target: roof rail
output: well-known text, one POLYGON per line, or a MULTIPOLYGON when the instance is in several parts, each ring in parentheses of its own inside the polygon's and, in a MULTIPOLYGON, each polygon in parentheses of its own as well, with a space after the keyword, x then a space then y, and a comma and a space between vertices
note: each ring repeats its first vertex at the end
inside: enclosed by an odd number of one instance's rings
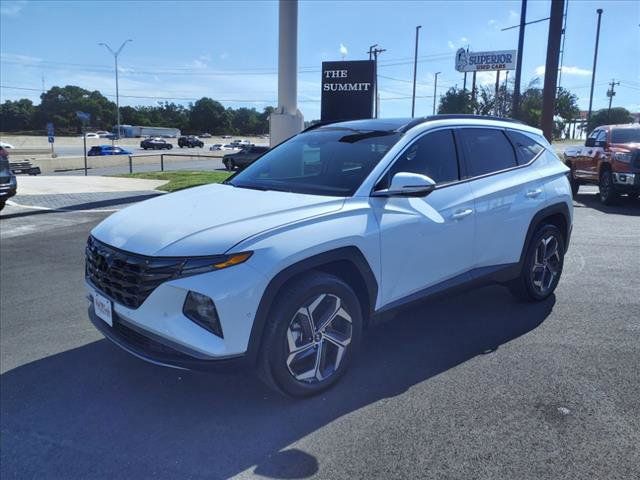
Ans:
POLYGON ((420 124, 431 121, 455 119, 468 119, 491 120, 509 122, 513 123, 524 124, 522 121, 510 118, 486 115, 462 114, 437 114, 439 115, 434 115, 417 118, 400 128, 399 131, 403 133, 420 124))

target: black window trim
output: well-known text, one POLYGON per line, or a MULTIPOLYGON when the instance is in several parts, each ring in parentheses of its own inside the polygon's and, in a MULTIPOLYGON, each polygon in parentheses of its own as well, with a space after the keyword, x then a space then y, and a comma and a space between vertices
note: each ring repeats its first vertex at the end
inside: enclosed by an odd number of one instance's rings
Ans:
POLYGON ((381 175, 376 179, 370 193, 370 197, 376 190, 378 185, 391 169, 400 159, 405 153, 411 147, 425 136, 431 133, 443 130, 449 130, 453 138, 454 149, 456 153, 456 158, 458 174, 458 180, 455 180, 447 182, 437 183, 435 189, 446 187, 460 183, 463 179, 463 171, 460 159, 460 155, 458 143, 455 134, 455 127, 451 126, 445 126, 427 130, 419 134, 399 152, 387 166, 381 175))
POLYGON ((453 134, 458 164, 459 180, 435 185, 435 190, 446 188, 468 182, 528 167, 536 161, 548 148, 534 140, 543 148, 528 162, 519 166, 517 162, 517 153, 514 146, 506 132, 511 131, 523 134, 529 133, 515 128, 509 128, 493 126, 469 125, 450 125, 427 130, 419 135, 410 143, 401 150, 374 183, 370 193, 371 197, 379 183, 395 163, 413 143, 426 134, 441 130, 450 129, 453 134), (516 161, 515 166, 477 176, 468 176, 468 169, 467 162, 461 147, 459 138, 456 132, 463 128, 477 128, 501 130, 507 140, 514 150, 516 161))

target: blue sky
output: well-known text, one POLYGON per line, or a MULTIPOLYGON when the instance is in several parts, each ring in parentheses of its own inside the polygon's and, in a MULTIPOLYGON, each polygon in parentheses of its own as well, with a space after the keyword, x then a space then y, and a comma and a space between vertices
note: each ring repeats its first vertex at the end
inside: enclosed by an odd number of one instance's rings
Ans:
MULTIPOLYGON (((147 105, 167 100, 185 104, 203 96, 213 97, 227 106, 246 106, 260 108, 277 102, 277 1, 195 2, 145 1, 98 2, 0 1, 0 100, 28 97, 38 104, 44 76, 45 87, 72 84, 114 96, 113 58, 97 42, 107 42, 116 48, 125 38, 134 40, 124 48, 120 62, 120 105, 147 105)), ((439 1, 301 1, 299 7, 299 107, 307 120, 319 118, 320 65, 323 60, 340 60, 340 45, 346 46, 348 60, 366 59, 369 45, 377 43, 387 50, 379 58, 380 113, 382 117, 409 116, 415 27, 421 23, 416 110, 419 115, 432 112, 433 73, 439 71, 438 93, 453 85, 462 86, 462 75, 454 71, 454 53, 457 47, 470 45, 471 50, 516 49, 518 30, 500 31, 519 22, 520 1, 439 1)), ((607 106, 607 83, 613 78, 621 82, 613 103, 640 112, 640 3, 636 0, 569 0, 562 85, 578 95, 581 108, 587 109, 593 57, 597 8, 604 8, 593 109, 607 106)), ((548 21, 527 26, 523 64, 523 85, 541 74, 545 62, 548 21)), ((528 0, 528 21, 549 16, 549 0, 528 0)), ((478 80, 491 85, 496 81, 494 72, 481 73, 478 80)))

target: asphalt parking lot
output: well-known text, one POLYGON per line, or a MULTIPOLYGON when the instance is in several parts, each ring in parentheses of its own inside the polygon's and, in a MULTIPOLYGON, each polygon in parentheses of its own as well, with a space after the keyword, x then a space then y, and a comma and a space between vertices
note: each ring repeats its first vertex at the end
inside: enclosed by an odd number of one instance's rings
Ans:
POLYGON ((640 479, 640 204, 629 199, 614 207, 600 207, 591 188, 583 188, 576 202, 574 229, 562 279, 554 296, 540 304, 518 304, 503 287, 493 286, 429 302, 398 313, 395 318, 367 333, 359 361, 338 386, 320 397, 296 402, 274 394, 251 376, 182 372, 145 364, 107 343, 87 320, 83 286, 83 250, 88 231, 109 213, 90 211, 61 212, 7 207, 0 219, 0 418, 0 473, 3 479, 20 478, 296 478, 573 479, 640 479))

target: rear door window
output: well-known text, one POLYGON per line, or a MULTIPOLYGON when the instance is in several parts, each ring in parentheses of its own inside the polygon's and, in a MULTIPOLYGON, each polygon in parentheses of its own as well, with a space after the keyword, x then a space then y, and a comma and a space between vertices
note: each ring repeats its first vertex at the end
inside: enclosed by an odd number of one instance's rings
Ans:
POLYGON ((517 166, 516 155, 513 147, 503 131, 499 129, 479 128, 461 128, 456 131, 456 135, 460 140, 460 144, 463 151, 469 178, 496 172, 517 166))
POLYGON ((507 130, 507 135, 511 141, 516 151, 518 164, 523 165, 528 163, 534 159, 544 148, 530 137, 519 132, 511 131, 507 130))

